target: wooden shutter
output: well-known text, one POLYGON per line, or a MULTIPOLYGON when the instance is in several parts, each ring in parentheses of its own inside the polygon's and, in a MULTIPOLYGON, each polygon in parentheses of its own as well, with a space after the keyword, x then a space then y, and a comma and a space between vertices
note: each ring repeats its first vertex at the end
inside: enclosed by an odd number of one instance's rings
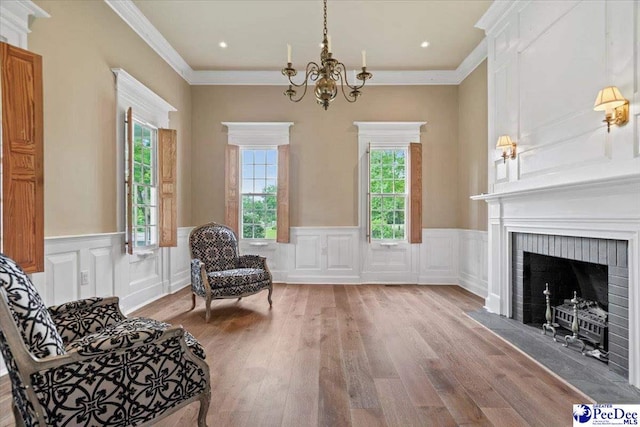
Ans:
POLYGON ((4 43, 0 43, 1 58, 2 114, 2 216, 2 251, 17 262, 27 273, 44 272, 44 186, 43 163, 43 107, 42 60, 40 56, 4 43))
POLYGON ((420 143, 411 143, 409 148, 410 166, 410 226, 409 243, 422 243, 422 147, 420 143))
POLYGON ((278 148, 278 171, 277 194, 277 243, 290 243, 289 201, 289 164, 290 160, 289 149, 289 145, 280 145, 278 148))
POLYGON ((158 159, 159 183, 158 187, 159 197, 159 247, 177 247, 177 208, 176 181, 177 167, 177 131, 172 129, 158 129, 158 136, 159 145, 158 150, 158 159))
POLYGON ((238 229, 239 213, 239 147, 235 145, 227 145, 225 156, 225 224, 235 231, 236 235, 239 235, 238 229))
POLYGON ((133 133, 134 125, 133 120, 132 109, 131 107, 127 109, 125 126, 126 128, 126 154, 126 177, 125 181, 126 191, 126 225, 127 233, 126 238, 127 254, 133 254, 134 245, 133 202, 133 161, 134 157, 133 138, 133 133))

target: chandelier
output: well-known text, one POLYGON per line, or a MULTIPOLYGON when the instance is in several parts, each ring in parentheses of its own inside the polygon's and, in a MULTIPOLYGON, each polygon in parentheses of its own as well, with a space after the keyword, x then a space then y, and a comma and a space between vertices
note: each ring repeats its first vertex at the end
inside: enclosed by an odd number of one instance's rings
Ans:
POLYGON ((330 38, 327 31, 327 0, 324 0, 324 22, 322 48, 320 56, 320 65, 312 61, 307 64, 304 81, 297 85, 291 78, 297 75, 297 70, 292 66, 291 53, 291 46, 288 44, 288 51, 287 66, 282 69, 282 74, 288 77, 289 83, 288 89, 283 93, 293 102, 299 102, 306 94, 309 81, 315 82, 314 94, 318 103, 327 111, 330 102, 336 98, 339 86, 346 100, 352 103, 356 101, 361 94, 360 90, 373 75, 366 71, 366 52, 362 50, 362 71, 355 76, 362 83, 353 85, 348 83, 346 66, 332 56, 330 38), (302 94, 297 98, 297 92, 298 88, 303 88, 302 94))

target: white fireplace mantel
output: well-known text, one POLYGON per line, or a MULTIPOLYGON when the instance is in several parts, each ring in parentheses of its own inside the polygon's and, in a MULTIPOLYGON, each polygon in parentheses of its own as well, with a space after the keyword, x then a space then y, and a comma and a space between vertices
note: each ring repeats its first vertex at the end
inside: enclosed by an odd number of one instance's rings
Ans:
POLYGON ((485 200, 489 206, 489 221, 488 240, 489 250, 487 311, 511 317, 512 233, 516 232, 624 240, 628 243, 629 293, 629 383, 640 388, 640 174, 614 178, 551 186, 529 190, 496 193, 474 196, 473 200, 485 200))

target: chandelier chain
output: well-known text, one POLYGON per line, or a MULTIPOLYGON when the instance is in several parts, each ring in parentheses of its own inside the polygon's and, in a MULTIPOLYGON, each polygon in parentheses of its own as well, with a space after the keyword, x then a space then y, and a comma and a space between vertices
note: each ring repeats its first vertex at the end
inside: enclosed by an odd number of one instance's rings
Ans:
POLYGON ((324 21, 324 25, 323 34, 325 40, 327 37, 328 32, 327 27, 327 0, 324 0, 324 16, 323 14, 324 21))

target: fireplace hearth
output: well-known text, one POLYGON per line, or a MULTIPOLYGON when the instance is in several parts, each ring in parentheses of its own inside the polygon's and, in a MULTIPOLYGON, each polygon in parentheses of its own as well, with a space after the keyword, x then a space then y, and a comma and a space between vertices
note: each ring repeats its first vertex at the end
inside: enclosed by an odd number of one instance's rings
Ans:
POLYGON ((628 287, 627 242, 618 240, 523 233, 512 233, 512 274, 512 317, 517 321, 539 328, 545 323, 546 303, 544 291, 548 282, 553 323, 558 326, 557 341, 564 343, 566 335, 571 336, 574 308, 571 300, 576 294, 578 303, 578 317, 581 331, 576 336, 589 345, 588 350, 596 350, 592 354, 608 361, 609 369, 628 378, 629 367, 628 320, 628 287))

